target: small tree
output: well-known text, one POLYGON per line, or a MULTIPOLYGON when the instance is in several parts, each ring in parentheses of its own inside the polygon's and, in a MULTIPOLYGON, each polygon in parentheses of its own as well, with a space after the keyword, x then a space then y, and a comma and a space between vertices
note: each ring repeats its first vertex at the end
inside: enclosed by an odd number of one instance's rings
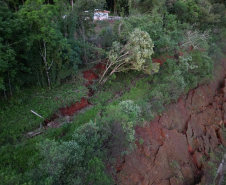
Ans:
POLYGON ((155 63, 152 63, 151 59, 151 55, 154 53, 153 49, 154 45, 152 40, 147 32, 141 31, 140 29, 136 28, 130 35, 127 44, 123 45, 123 46, 118 42, 114 42, 112 48, 109 53, 109 58, 107 64, 106 69, 101 78, 100 81, 101 84, 105 83, 109 76, 115 73, 116 72, 120 72, 129 70, 133 70, 142 71, 150 75, 159 71, 159 64, 155 63))

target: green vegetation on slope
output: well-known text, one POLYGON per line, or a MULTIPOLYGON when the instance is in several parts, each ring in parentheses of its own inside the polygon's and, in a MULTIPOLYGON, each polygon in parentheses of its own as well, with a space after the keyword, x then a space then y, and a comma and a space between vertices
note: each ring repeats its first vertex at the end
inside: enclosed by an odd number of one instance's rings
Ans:
MULTIPOLYGON (((0 0, 0 63, 0 87, 1 91, 0 116, 0 142, 1 146, 0 155, 0 174, 1 184, 114 184, 112 178, 116 172, 112 167, 117 158, 131 152, 135 146, 136 137, 135 132, 136 125, 142 125, 164 109, 165 105, 177 100, 181 94, 185 93, 203 83, 208 83, 212 76, 213 69, 221 58, 226 48, 225 41, 225 4, 216 0, 204 1, 200 2, 196 0, 182 1, 168 0, 156 1, 106 1, 107 7, 119 14, 129 16, 108 26, 96 35, 92 31, 93 22, 85 21, 85 17, 93 15, 84 15, 84 10, 89 10, 96 6, 95 1, 91 2, 75 0, 73 9, 70 5, 71 1, 35 1, 31 0, 23 1, 8 1, 0 0), (94 58, 100 58, 108 56, 102 53, 108 53, 111 49, 113 42, 117 42, 119 46, 126 46, 131 35, 137 28, 150 37, 154 44, 154 53, 145 61, 153 64, 150 57, 159 59, 163 63, 160 67, 159 72, 153 75, 149 75, 136 71, 128 70, 122 73, 115 73, 101 86, 97 81, 90 86, 96 92, 92 97, 88 97, 89 91, 81 77, 78 67, 82 68, 84 63, 90 69, 94 58), (58 128, 48 129, 41 135, 28 139, 25 133, 38 129, 44 120, 32 114, 29 110, 34 110, 45 118, 51 118, 61 107, 65 107, 81 99, 83 97, 88 98, 92 106, 83 112, 77 114, 72 117, 72 123, 65 124, 58 128), (115 7, 113 2, 118 2, 115 7), (183 10, 187 14, 182 14, 183 10), (100 46, 106 51, 101 50, 100 46), (66 15, 65 19, 61 18, 66 15), (95 38, 91 39, 94 34, 95 38)), ((138 55, 137 60, 143 58, 138 55)))

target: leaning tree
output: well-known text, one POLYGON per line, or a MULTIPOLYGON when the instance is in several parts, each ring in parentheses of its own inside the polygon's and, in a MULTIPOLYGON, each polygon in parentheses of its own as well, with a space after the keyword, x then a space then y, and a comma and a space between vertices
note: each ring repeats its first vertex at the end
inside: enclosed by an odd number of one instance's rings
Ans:
POLYGON ((117 72, 119 72, 131 70, 143 71, 145 73, 150 75, 155 73, 158 72, 159 68, 159 64, 157 63, 152 63, 151 56, 154 52, 153 50, 154 44, 148 33, 137 28, 130 34, 130 35, 126 44, 122 45, 118 42, 114 42, 112 48, 109 52, 108 61, 106 65, 106 69, 100 79, 99 83, 103 84, 107 81, 108 77, 117 72))

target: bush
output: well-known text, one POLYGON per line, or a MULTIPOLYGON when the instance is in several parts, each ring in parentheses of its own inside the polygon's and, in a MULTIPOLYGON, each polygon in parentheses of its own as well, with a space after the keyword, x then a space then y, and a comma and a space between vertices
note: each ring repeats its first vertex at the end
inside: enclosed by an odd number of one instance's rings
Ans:
POLYGON ((30 174, 32 177, 32 179, 35 179, 42 184, 46 183, 51 184, 78 184, 76 185, 85 184, 95 184, 97 185, 102 184, 104 185, 111 184, 111 178, 106 175, 104 165, 102 161, 104 158, 104 151, 100 148, 103 148, 103 142, 105 138, 98 126, 96 126, 96 123, 90 122, 79 127, 75 132, 71 141, 59 143, 53 140, 46 140, 38 144, 37 146, 40 152, 42 160, 38 168, 33 170, 30 174))
POLYGON ((121 154, 127 153, 133 150, 134 146, 135 136, 135 126, 139 123, 141 122, 141 111, 140 107, 136 105, 133 101, 129 100, 125 101, 123 101, 117 105, 112 105, 108 106, 101 120, 102 124, 104 125, 103 129, 109 133, 108 138, 108 152, 114 159, 118 154, 122 153, 121 154))
POLYGON ((154 112, 160 112, 164 109, 164 105, 167 104, 169 104, 171 100, 176 101, 178 98, 183 92, 186 86, 183 76, 181 75, 181 71, 178 70, 169 76, 167 76, 161 80, 163 81, 159 83, 150 94, 151 100, 151 110, 154 112))
POLYGON ((173 59, 168 59, 164 64, 159 74, 154 81, 155 86, 150 93, 151 109, 154 112, 161 112, 164 108, 164 104, 170 104, 171 100, 176 101, 182 93, 184 93, 191 89, 196 87, 198 84, 202 84, 212 77, 213 69, 213 62, 210 57, 208 57, 207 53, 198 50, 194 50, 189 54, 184 53, 184 55, 177 60, 173 59))
POLYGON ((164 16, 160 14, 157 10, 153 10, 151 14, 140 15, 136 16, 132 16, 126 19, 123 19, 118 22, 115 23, 114 30, 118 39, 118 40, 121 44, 125 44, 129 37, 129 33, 131 33, 135 28, 139 28, 139 29, 148 33, 151 37, 155 46, 154 50, 155 52, 152 56, 157 57, 164 54, 167 55, 174 53, 176 51, 174 50, 178 48, 178 43, 183 39, 183 35, 184 29, 185 29, 189 26, 186 24, 182 24, 175 19, 178 18, 174 15, 165 13, 164 16))

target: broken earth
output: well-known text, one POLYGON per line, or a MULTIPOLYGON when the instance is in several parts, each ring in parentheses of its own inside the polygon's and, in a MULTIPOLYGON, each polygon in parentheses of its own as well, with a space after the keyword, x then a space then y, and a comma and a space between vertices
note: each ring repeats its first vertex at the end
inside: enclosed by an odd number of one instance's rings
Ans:
POLYGON ((136 129, 137 138, 145 141, 141 144, 137 142, 137 147, 133 153, 126 155, 122 161, 117 164, 116 177, 116 181, 120 184, 167 185, 186 185, 201 184, 206 185, 214 182, 213 172, 215 175, 226 145, 226 133, 224 129, 226 122, 226 82, 225 78, 226 70, 226 60, 222 60, 221 70, 216 72, 215 78, 210 84, 200 86, 195 89, 190 91, 187 95, 180 98, 177 103, 169 105, 166 110, 161 116, 157 116, 150 124, 143 128, 138 126, 136 129), (216 169, 209 165, 215 163, 216 169), (215 160, 217 155, 220 160, 215 160))

